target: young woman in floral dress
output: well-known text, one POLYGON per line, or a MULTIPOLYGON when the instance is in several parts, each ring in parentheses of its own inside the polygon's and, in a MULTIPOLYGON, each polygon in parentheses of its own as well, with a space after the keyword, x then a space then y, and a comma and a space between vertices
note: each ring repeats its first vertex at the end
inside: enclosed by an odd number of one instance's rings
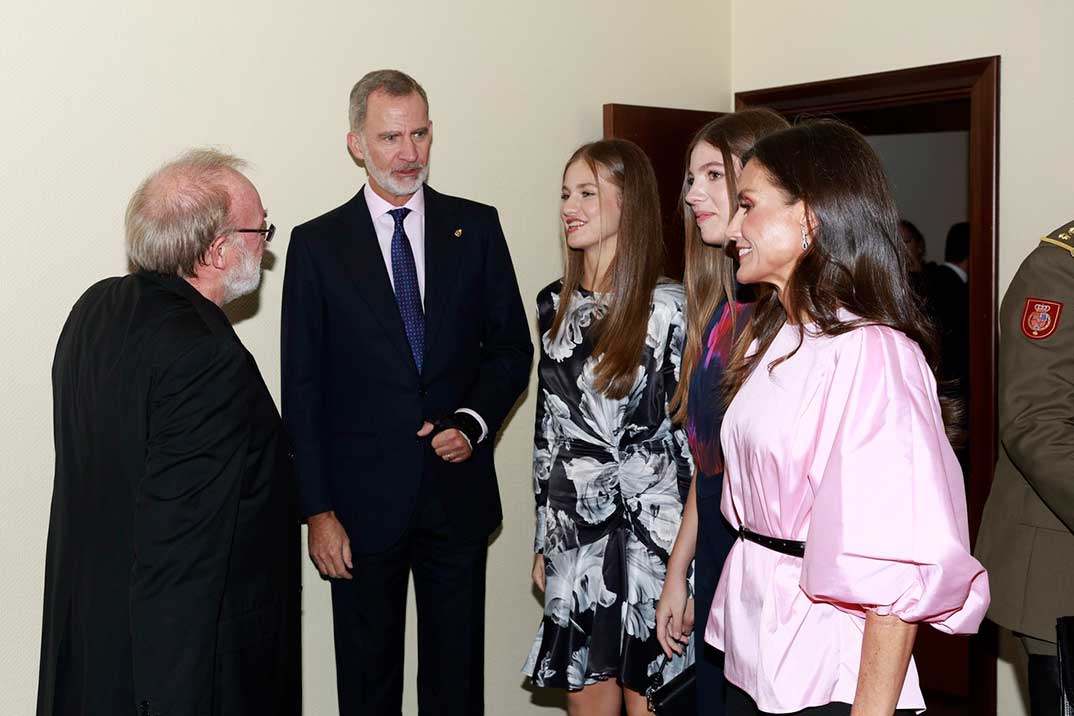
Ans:
MULTIPOLYGON (((540 344, 534 463, 537 518, 533 578, 545 594, 544 616, 524 670, 537 686, 568 689, 568 713, 581 716, 618 716, 624 702, 629 716, 647 714, 643 692, 664 658, 655 633, 655 607, 662 588, 668 558, 680 524, 691 473, 685 434, 674 428, 666 407, 677 389, 684 328, 682 285, 661 278, 663 247, 656 182, 648 159, 636 145, 620 140, 605 140, 580 147, 564 169, 561 212, 567 243, 566 275, 541 291, 537 297, 540 344)), ((664 668, 664 678, 672 678, 693 661, 692 641, 664 668)))

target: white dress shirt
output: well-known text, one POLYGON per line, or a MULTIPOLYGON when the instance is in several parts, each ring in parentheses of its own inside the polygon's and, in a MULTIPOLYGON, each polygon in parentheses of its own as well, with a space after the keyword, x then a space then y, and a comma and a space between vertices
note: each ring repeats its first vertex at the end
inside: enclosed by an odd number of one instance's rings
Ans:
POLYGON ((425 246, 424 239, 425 217, 424 186, 420 187, 402 207, 396 207, 378 195, 367 185, 363 191, 387 271, 394 291, 394 278, 391 259, 391 245, 396 222, 389 212, 397 208, 406 208, 411 210, 404 219, 403 226, 412 250, 421 299, 424 307, 425 287, 425 246))
MULTIPOLYGON (((417 190, 402 207, 396 207, 381 197, 366 184, 362 192, 368 208, 388 275, 394 292, 394 280, 391 257, 391 245, 395 228, 395 221, 389 212, 397 208, 406 208, 411 210, 403 220, 403 227, 410 244, 414 259, 421 300, 424 308, 425 290, 425 243, 424 239, 425 217, 424 184, 417 190)), ((482 417, 474 410, 460 407, 457 411, 473 416, 481 427, 481 433, 477 442, 481 442, 487 437, 488 429, 482 417)), ((469 439, 460 431, 464 438, 469 439)))
POLYGON ((966 271, 959 266, 953 263, 949 262, 945 262, 941 265, 950 269, 960 278, 963 283, 968 283, 968 275, 966 271))

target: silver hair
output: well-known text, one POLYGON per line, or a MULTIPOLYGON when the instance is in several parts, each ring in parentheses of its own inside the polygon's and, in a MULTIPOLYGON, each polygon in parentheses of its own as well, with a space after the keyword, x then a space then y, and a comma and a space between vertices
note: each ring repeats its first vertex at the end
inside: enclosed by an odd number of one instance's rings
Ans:
POLYGON ((246 167, 246 163, 238 157, 212 149, 195 149, 186 152, 149 175, 139 186, 131 197, 125 216, 127 251, 130 263, 137 269, 187 277, 195 276, 198 263, 202 263, 211 242, 226 231, 229 221, 231 198, 228 183, 246 167))
POLYGON ((426 92, 418 82, 408 75, 398 70, 390 69, 384 69, 369 72, 356 83, 350 92, 349 118, 351 132, 360 133, 367 115, 369 95, 377 91, 383 91, 392 97, 403 97, 416 92, 422 99, 428 112, 429 106, 426 92))

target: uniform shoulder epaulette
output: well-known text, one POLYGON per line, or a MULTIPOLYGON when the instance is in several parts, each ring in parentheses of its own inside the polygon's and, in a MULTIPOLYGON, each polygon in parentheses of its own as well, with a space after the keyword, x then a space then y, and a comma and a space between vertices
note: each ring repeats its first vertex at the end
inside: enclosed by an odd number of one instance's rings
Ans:
POLYGON ((1042 238, 1041 241, 1061 248, 1067 251, 1074 257, 1074 221, 1072 221, 1056 229, 1048 235, 1042 238))

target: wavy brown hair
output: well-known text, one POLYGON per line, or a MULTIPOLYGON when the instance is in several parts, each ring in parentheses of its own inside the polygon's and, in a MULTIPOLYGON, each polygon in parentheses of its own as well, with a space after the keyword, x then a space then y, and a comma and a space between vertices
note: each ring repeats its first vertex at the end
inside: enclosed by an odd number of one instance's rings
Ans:
POLYGON ((685 200, 690 190, 689 171, 690 158, 695 147, 703 141, 721 152, 725 169, 727 191, 731 210, 738 205, 736 161, 741 165, 741 158, 750 147, 762 137, 789 126, 781 116, 767 109, 751 108, 717 118, 708 123, 695 134, 686 151, 686 164, 679 204, 684 216, 685 233, 684 256, 684 285, 689 304, 686 317, 687 327, 678 386, 669 406, 674 421, 681 424, 686 420, 690 379, 700 359, 707 326, 721 301, 725 299, 734 311, 734 264, 722 248, 705 244, 701 239, 693 209, 685 200))
MULTIPOLYGON (((788 204, 803 201, 810 241, 783 290, 782 302, 774 290, 758 300, 746 329, 738 340, 724 378, 729 401, 759 364, 788 315, 814 323, 822 335, 839 335, 864 325, 882 325, 900 331, 918 344, 935 375, 939 360, 938 344, 932 325, 920 309, 908 277, 906 252, 898 231, 899 219, 879 157, 859 133, 837 120, 811 120, 763 138, 743 157, 743 163, 756 162, 784 195, 788 204), (842 307, 858 317, 852 321, 841 320, 837 313, 842 307), (747 356, 749 344, 757 339, 757 350, 747 356)), ((950 437, 957 442, 958 403, 945 398, 941 400, 950 437)), ((798 348, 768 364, 769 370, 793 355, 798 348)), ((799 347, 805 330, 799 325, 799 347)))
MULTIPOLYGON (((595 388, 608 397, 616 399, 625 397, 633 385, 636 371, 644 347, 653 291, 663 271, 664 247, 656 178, 649 159, 637 145, 622 139, 607 139, 583 145, 572 154, 564 169, 579 161, 585 162, 597 178, 598 195, 601 202, 614 198, 602 194, 602 178, 618 189, 620 212, 615 255, 605 275, 603 285, 592 287, 594 291, 607 291, 610 295, 606 314, 592 329, 596 338, 593 355, 600 357, 595 369, 595 388)), ((558 308, 550 329, 550 339, 556 337, 569 307, 573 293, 580 287, 584 271, 583 252, 567 247, 563 283, 559 296, 558 308)))

